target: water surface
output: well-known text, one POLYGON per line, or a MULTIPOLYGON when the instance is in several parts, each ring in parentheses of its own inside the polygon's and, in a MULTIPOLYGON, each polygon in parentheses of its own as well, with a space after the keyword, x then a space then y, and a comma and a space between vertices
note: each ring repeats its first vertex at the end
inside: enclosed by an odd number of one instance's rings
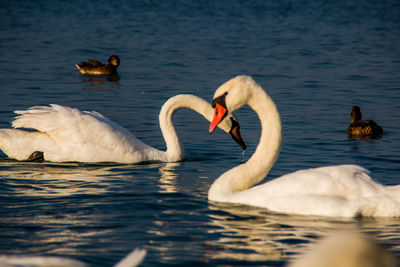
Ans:
MULTIPOLYGON (((253 1, 120 1, 116 2, 100 1, 70 3, 62 1, 15 1, 0 4, 0 128, 9 128, 13 110, 54 103, 100 112, 130 130, 142 141, 158 148, 166 148, 158 124, 158 113, 162 104, 171 96, 182 93, 191 93, 211 101, 215 89, 225 81, 239 74, 248 74, 264 87, 277 104, 283 124, 283 144, 280 157, 266 180, 300 169, 346 163, 362 165, 371 171, 376 180, 388 185, 399 184, 400 148, 400 50, 398 45, 400 33, 400 5, 395 1, 253 1), (353 105, 359 105, 366 119, 373 119, 384 128, 384 137, 376 140, 349 140, 345 133, 353 105), (121 58, 118 80, 80 76, 74 66, 76 62, 93 58, 104 62, 113 53, 121 58)), ((183 265, 228 265, 283 266, 320 237, 336 230, 357 229, 376 238, 396 254, 400 255, 400 221, 396 219, 332 219, 272 214, 266 210, 238 205, 224 205, 207 201, 207 191, 217 176, 241 162, 241 150, 221 130, 209 136, 207 122, 192 111, 179 111, 173 119, 188 154, 185 162, 128 165, 112 164, 85 164, 22 163, 10 160, 1 153, 0 168, 0 254, 22 254, 66 256, 82 260, 93 266, 110 266, 136 247, 146 248, 149 252, 142 266, 183 265)), ((254 151, 260 134, 259 120, 248 107, 237 111, 243 137, 248 145, 247 160, 254 151)))

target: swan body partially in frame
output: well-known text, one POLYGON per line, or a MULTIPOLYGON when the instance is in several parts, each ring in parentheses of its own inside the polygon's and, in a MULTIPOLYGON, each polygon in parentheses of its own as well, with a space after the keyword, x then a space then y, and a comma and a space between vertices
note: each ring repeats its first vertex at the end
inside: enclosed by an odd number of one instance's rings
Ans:
MULTIPOLYGON (((159 116, 160 127, 167 147, 166 151, 159 150, 140 141, 130 131, 99 113, 94 111, 81 111, 77 109, 53 104, 49 106, 40 106, 32 107, 26 110, 14 111, 19 115, 12 123, 13 128, 28 128, 33 129, 37 131, 28 131, 24 129, 0 129, 0 148, 8 157, 19 160, 30 160, 38 157, 50 162, 80 162, 91 163, 100 162, 135 163, 151 161, 174 162, 184 159, 185 152, 176 132, 172 120, 173 115, 178 109, 189 108, 199 113, 210 121, 213 113, 211 105, 200 97, 187 94, 182 94, 170 98, 162 107, 159 116)), ((235 138, 235 135, 240 134, 238 122, 234 116, 230 116, 221 124, 220 128, 229 133, 235 138)))

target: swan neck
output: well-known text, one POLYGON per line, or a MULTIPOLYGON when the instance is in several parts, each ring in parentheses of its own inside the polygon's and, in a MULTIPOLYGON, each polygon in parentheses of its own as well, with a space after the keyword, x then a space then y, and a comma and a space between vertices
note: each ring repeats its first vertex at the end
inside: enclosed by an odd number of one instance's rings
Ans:
POLYGON ((248 161, 222 174, 214 183, 210 189, 209 194, 209 199, 214 200, 224 200, 222 198, 236 192, 240 192, 249 188, 263 180, 273 166, 279 155, 281 144, 281 123, 279 113, 273 101, 260 86, 257 84, 247 89, 251 90, 251 95, 247 103, 257 114, 260 120, 262 130, 259 142, 254 153, 248 161))
POLYGON ((257 183, 264 179, 271 169, 279 156, 282 141, 281 124, 280 116, 277 107, 273 101, 260 86, 256 91, 258 92, 257 97, 250 98, 249 105, 257 114, 260 120, 261 126, 261 136, 255 152, 249 160, 245 164, 245 168, 255 168, 254 181, 257 183))
POLYGON ((184 108, 192 109, 210 121, 213 115, 211 107, 209 103, 202 99, 196 96, 187 94, 183 94, 172 97, 166 101, 162 108, 160 112, 159 119, 160 126, 166 145, 167 149, 164 153, 165 161, 168 162, 173 162, 182 160, 185 156, 185 152, 182 144, 179 139, 174 126, 172 117, 177 110, 184 108))

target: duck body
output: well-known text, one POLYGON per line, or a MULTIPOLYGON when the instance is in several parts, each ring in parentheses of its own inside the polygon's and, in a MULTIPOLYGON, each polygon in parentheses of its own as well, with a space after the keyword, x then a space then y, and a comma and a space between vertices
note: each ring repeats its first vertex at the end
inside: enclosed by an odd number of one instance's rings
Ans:
POLYGON ((79 72, 83 75, 104 75, 109 76, 118 74, 117 73, 117 68, 120 64, 120 60, 118 56, 114 55, 113 55, 109 57, 108 62, 107 64, 102 64, 101 62, 94 60, 89 60, 75 65, 79 72))
POLYGON ((383 131, 382 127, 381 127, 372 120, 361 120, 361 115, 360 108, 357 106, 353 106, 351 114, 352 122, 347 129, 346 132, 351 138, 377 138, 383 135, 383 131))
POLYGON ((244 204, 264 208, 277 213, 334 217, 351 217, 360 216, 383 217, 400 217, 400 185, 388 186, 383 185, 371 178, 369 170, 357 165, 335 165, 301 170, 287 174, 264 183, 259 184, 269 172, 278 158, 280 152, 282 139, 280 115, 275 104, 263 88, 259 85, 249 76, 237 76, 220 86, 215 93, 213 103, 215 109, 214 118, 210 126, 210 133, 223 117, 224 112, 228 114, 245 105, 249 105, 257 114, 261 123, 261 134, 259 142, 255 151, 248 161, 229 170, 220 175, 211 186, 208 193, 208 197, 210 201, 244 204))
POLYGON ((383 135, 383 129, 373 121, 372 120, 368 120, 366 121, 360 121, 353 123, 347 128, 346 133, 351 137, 357 138, 358 137, 364 137, 369 138, 367 137, 373 138, 377 138, 383 135))

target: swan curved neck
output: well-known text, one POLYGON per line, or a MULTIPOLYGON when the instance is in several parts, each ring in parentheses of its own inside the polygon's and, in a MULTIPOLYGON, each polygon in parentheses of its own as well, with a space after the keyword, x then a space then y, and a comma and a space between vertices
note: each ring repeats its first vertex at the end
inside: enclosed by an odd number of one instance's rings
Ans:
POLYGON ((247 189, 263 180, 273 166, 279 155, 281 144, 281 122, 278 110, 272 99, 266 93, 258 84, 255 84, 248 88, 251 95, 247 103, 257 114, 260 120, 262 130, 260 140, 255 152, 247 162, 236 167, 224 173, 214 182, 209 191, 209 200, 222 200, 221 197, 229 195, 233 193, 242 191, 247 189))
POLYGON ((180 109, 184 108, 188 108, 193 110, 197 112, 207 119, 207 120, 211 120, 213 115, 212 113, 212 109, 209 103, 202 99, 196 96, 188 94, 182 94, 169 98, 162 107, 159 116, 159 120, 160 126, 164 139, 166 143, 167 150, 165 152, 161 151, 164 161, 168 162, 181 161, 185 156, 184 148, 179 139, 173 124, 172 118, 175 112, 180 109))

